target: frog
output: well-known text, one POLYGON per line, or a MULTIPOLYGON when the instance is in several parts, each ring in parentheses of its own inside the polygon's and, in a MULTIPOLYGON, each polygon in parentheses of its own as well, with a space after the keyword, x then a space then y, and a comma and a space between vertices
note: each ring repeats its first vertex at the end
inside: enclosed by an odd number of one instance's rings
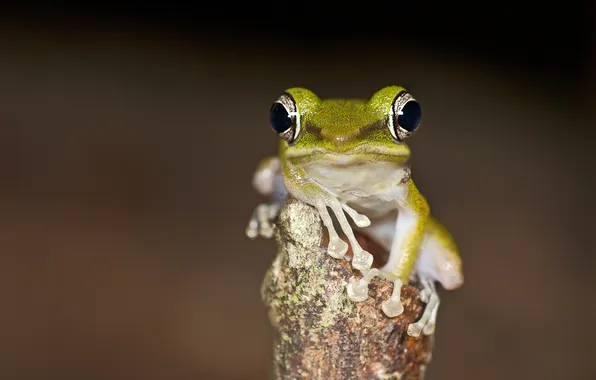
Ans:
POLYGON ((410 163, 411 151, 406 142, 420 129, 422 118, 422 106, 405 87, 393 85, 375 91, 370 98, 321 98, 311 90, 300 87, 292 87, 282 92, 269 109, 270 127, 280 138, 278 155, 262 158, 252 178, 252 186, 268 200, 255 207, 246 229, 248 238, 273 238, 276 220, 288 195, 315 208, 328 234, 327 254, 336 259, 347 259, 346 254, 351 247, 351 266, 360 277, 346 285, 347 296, 356 303, 368 299, 369 284, 375 276, 393 282, 392 294, 380 304, 383 312, 389 319, 401 315, 404 309, 401 299, 402 288, 416 279, 422 287, 418 297, 425 305, 420 319, 408 325, 407 334, 415 337, 434 333, 440 301, 436 283, 448 290, 458 289, 463 283, 462 262, 457 245, 449 231, 430 213, 429 203, 414 183, 410 163), (389 252, 387 261, 379 267, 373 267, 373 255, 362 248, 355 234, 364 235, 389 252), (340 237, 339 229, 348 242, 340 237))

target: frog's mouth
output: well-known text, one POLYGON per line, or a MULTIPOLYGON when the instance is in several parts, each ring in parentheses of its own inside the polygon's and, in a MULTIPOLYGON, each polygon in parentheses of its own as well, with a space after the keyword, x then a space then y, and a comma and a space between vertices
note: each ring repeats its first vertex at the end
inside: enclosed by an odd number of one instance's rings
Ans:
POLYGON ((398 165, 403 165, 409 159, 410 151, 406 145, 395 145, 394 147, 374 146, 363 144, 352 149, 346 152, 340 152, 323 149, 301 148, 295 148, 285 152, 287 159, 294 164, 307 164, 311 163, 326 164, 333 166, 342 167, 357 166, 383 162, 398 165))

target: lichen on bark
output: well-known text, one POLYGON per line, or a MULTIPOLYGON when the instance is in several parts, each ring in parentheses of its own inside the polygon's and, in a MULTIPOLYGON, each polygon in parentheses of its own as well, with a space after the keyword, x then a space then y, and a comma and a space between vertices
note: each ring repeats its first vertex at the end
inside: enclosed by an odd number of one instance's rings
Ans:
POLYGON ((355 303, 346 296, 346 284, 359 278, 359 272, 353 271, 348 260, 337 260, 326 254, 325 233, 315 208, 289 197, 277 221, 276 236, 278 253, 264 280, 261 292, 263 300, 268 308, 270 320, 275 332, 274 337, 273 379, 423 379, 426 366, 430 361, 433 344, 433 336, 410 337, 407 333, 407 327, 421 316, 424 305, 418 297, 419 289, 413 286, 404 286, 401 297, 405 312, 395 318, 389 318, 382 312, 381 303, 392 295, 392 282, 377 278, 373 279, 369 287, 369 297, 366 301, 355 303))

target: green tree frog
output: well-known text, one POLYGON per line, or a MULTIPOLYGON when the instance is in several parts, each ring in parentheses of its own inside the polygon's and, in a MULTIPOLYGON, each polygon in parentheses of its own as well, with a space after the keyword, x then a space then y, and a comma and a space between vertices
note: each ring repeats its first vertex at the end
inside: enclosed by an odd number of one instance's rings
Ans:
POLYGON ((411 152, 405 142, 419 127, 421 120, 421 107, 411 93, 399 86, 390 86, 379 90, 369 99, 320 99, 315 93, 303 88, 289 88, 270 107, 270 126, 281 138, 278 156, 262 159, 253 177, 253 186, 262 194, 269 197, 269 202, 256 206, 245 233, 251 238, 273 236, 274 223, 288 192, 295 198, 312 206, 317 210, 329 236, 328 255, 343 260, 349 245, 340 238, 335 226, 339 226, 352 248, 351 266, 363 276, 347 286, 347 296, 357 303, 368 298, 368 283, 377 276, 394 282, 392 296, 381 304, 382 310, 389 317, 396 317, 404 311, 400 298, 401 288, 416 277, 424 287, 419 297, 427 304, 420 319, 408 327, 408 335, 430 334, 434 331, 439 303, 435 282, 449 290, 457 288, 463 284, 462 264, 457 247, 451 235, 429 212, 429 205, 412 180, 408 160, 411 152), (373 256, 361 247, 354 234, 354 230, 368 237, 389 251, 388 261, 380 268, 372 268, 373 256))

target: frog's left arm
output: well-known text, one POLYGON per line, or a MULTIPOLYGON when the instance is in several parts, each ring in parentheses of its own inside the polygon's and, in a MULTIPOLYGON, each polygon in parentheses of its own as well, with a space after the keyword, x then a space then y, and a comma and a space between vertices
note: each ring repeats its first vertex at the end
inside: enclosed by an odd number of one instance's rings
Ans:
POLYGON ((399 211, 395 229, 395 233, 392 245, 390 251, 389 259, 383 270, 400 279, 403 284, 407 284, 418 256, 421 243, 423 239, 426 227, 429 220, 430 209, 426 200, 419 191, 411 178, 404 183, 400 183, 397 189, 395 198, 399 211))

